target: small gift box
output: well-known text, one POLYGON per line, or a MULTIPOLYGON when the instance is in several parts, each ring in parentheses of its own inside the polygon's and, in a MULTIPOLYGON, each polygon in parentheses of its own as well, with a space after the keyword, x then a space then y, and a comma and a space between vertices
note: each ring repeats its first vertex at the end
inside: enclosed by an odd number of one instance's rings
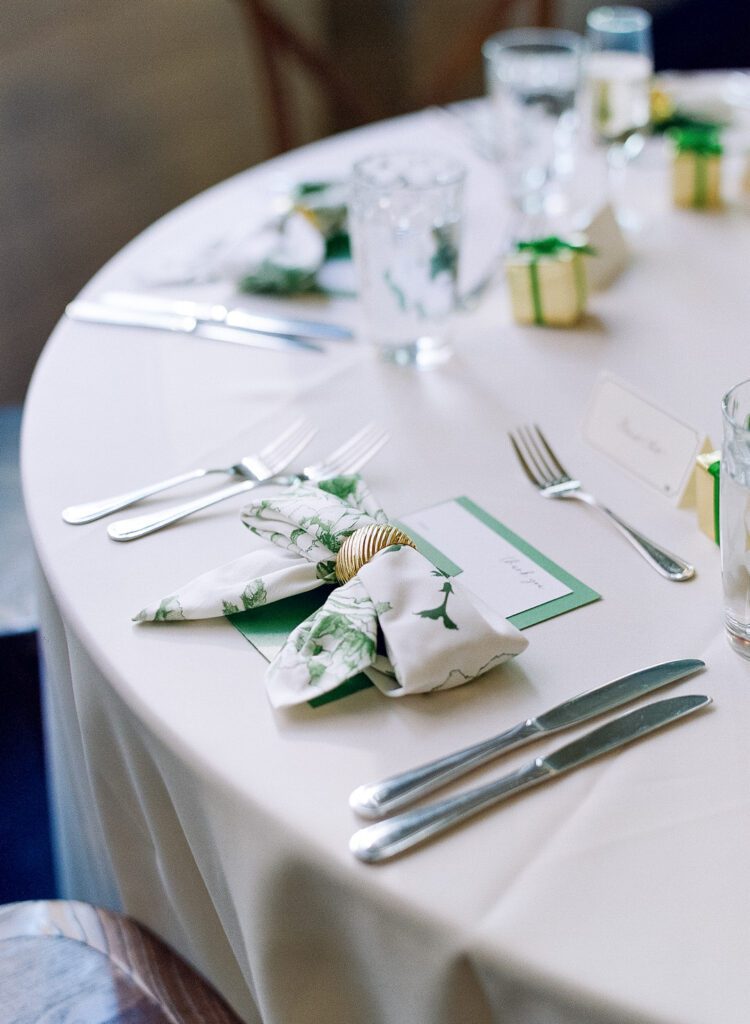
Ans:
POLYGON ((716 130, 709 128, 688 128, 672 132, 675 147, 672 178, 674 203, 679 207, 702 209, 718 208, 722 205, 721 186, 721 165, 723 149, 716 130))
POLYGON ((709 453, 698 455, 696 459, 696 467, 695 480, 697 513, 699 528, 712 540, 718 544, 720 539, 719 526, 719 494, 720 472, 720 451, 714 451, 709 453))
POLYGON ((585 257, 593 252, 588 246, 569 243, 555 236, 541 239, 516 243, 516 251, 507 257, 505 264, 506 276, 508 282, 513 316, 517 323, 557 326, 569 326, 577 323, 586 308, 587 284, 585 257))
POLYGON ((296 484, 283 493, 256 501, 242 511, 243 523, 265 543, 240 559, 205 574, 140 612, 134 619, 139 622, 202 618, 239 613, 324 586, 334 586, 322 606, 295 628, 265 673, 270 702, 277 707, 307 702, 333 690, 362 671, 383 694, 393 697, 451 688, 467 682, 524 650, 528 642, 510 622, 495 617, 490 621, 459 582, 434 567, 399 529, 389 523, 360 478, 354 476, 296 484))
POLYGON ((743 200, 747 203, 750 199, 750 153, 745 154, 745 161, 740 184, 740 189, 743 200))

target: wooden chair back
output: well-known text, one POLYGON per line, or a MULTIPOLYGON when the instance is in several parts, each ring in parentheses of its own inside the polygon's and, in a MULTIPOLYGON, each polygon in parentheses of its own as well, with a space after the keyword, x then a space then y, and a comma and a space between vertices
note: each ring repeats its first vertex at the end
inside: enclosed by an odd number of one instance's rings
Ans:
MULTIPOLYGON (((459 98, 459 90, 468 73, 481 62, 481 45, 488 36, 507 27, 511 18, 520 5, 520 0, 489 0, 472 19, 461 27, 442 54, 427 84, 413 96, 403 95, 394 101, 392 89, 374 90, 369 83, 344 70, 341 56, 307 39, 274 7, 273 0, 238 0, 244 12, 250 44, 259 51, 267 93, 269 116, 269 132, 276 153, 284 152, 297 144, 293 103, 285 67, 290 60, 300 66, 321 91, 328 107, 335 118, 334 129, 338 130, 382 119, 405 111, 448 102, 459 98)), ((547 27, 553 23, 554 0, 531 0, 524 5, 530 24, 547 27)), ((376 60, 377 45, 373 45, 371 59, 376 60)))

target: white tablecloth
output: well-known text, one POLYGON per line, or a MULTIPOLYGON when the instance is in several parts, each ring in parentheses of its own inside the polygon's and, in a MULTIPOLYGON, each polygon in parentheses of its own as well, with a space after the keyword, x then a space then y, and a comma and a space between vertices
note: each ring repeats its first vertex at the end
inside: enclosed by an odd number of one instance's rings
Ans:
MULTIPOLYGON (((720 440, 720 396, 748 375, 750 217, 735 205, 716 215, 672 211, 659 147, 633 171, 633 202, 642 216, 632 266, 609 291, 592 297, 590 319, 571 332, 513 326, 501 285, 457 326, 455 358, 425 374, 378 364, 365 345, 330 347, 329 355, 269 353, 145 331, 61 322, 44 351, 28 399, 23 442, 25 496, 42 572, 47 721, 61 880, 64 895, 122 907, 164 937, 206 974, 247 1020, 271 1024, 512 1022, 516 1024, 747 1024, 750 1008, 750 668, 723 639, 719 549, 696 528, 695 516, 621 470, 581 439, 580 420, 600 372, 615 372, 684 421, 720 440), (317 710, 272 711, 263 688, 264 661, 226 620, 136 628, 130 615, 183 581, 245 552, 250 542, 235 505, 226 504, 158 535, 124 546, 109 541, 102 523, 73 529, 59 519, 63 505, 119 491, 194 465, 227 463, 267 442, 291 415, 303 412, 322 427, 310 457, 342 439, 343 424, 385 423, 393 438, 366 470, 370 486, 394 516, 464 493, 601 594, 602 600, 529 629, 530 648, 518 660, 459 690, 395 702, 370 689, 317 710), (670 690, 712 694, 713 710, 515 800, 430 844, 375 869, 356 862, 346 848, 357 822, 346 804, 352 787, 475 741, 584 689, 660 660, 704 657, 708 671, 670 690), (540 421, 564 460, 606 503, 697 565, 697 579, 676 585, 657 576, 604 521, 580 506, 542 501, 523 477, 506 440, 508 427, 540 421)), ((469 160, 469 256, 479 268, 500 234, 491 168, 466 152, 460 134, 435 114, 426 113, 315 145, 228 181, 157 224, 116 257, 84 291, 137 287, 141 268, 178 246, 202 244, 243 219, 259 221, 272 189, 301 177, 344 173, 356 153, 398 143, 441 145, 469 160)), ((353 302, 295 303, 298 312, 357 324, 353 302)), ((529 758, 523 750, 475 776, 480 782, 529 758)), ((230 292, 218 284, 198 291, 219 299, 230 292)), ((553 738, 534 747, 540 754, 560 743, 553 738)))

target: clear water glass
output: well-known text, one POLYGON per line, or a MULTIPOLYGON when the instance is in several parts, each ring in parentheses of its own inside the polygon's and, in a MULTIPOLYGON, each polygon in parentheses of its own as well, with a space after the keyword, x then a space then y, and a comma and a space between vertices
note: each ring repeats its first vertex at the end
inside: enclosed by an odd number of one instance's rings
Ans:
POLYGON ((450 355, 450 332, 452 316, 458 305, 458 268, 465 169, 461 163, 441 154, 417 151, 375 153, 357 162, 353 169, 349 203, 349 224, 360 299, 370 340, 376 345, 383 358, 402 365, 428 366, 445 361, 450 355))
POLYGON ((643 9, 625 6, 597 7, 587 15, 586 26, 589 49, 587 72, 587 86, 593 132, 596 137, 606 142, 626 144, 629 138, 647 127, 650 119, 650 89, 653 73, 652 24, 651 15, 643 9))
POLYGON ((750 379, 733 387, 725 396, 722 403, 724 427, 720 477, 720 538, 725 621, 728 638, 732 647, 745 657, 750 658, 750 379))
POLYGON ((500 165, 511 199, 518 210, 532 216, 543 211, 547 187, 554 178, 556 165, 574 145, 578 122, 577 99, 582 72, 584 41, 582 37, 570 31, 540 28, 512 30, 492 36, 482 45, 487 89, 491 101, 493 126, 500 165))

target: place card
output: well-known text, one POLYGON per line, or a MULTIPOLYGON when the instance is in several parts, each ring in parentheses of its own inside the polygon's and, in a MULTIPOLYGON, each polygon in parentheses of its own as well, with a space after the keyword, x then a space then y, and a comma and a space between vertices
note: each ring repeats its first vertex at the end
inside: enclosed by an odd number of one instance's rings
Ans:
POLYGON ((694 500, 694 471, 696 455, 711 449, 709 440, 692 427, 672 415, 638 392, 629 384, 609 374, 603 374, 596 385, 583 424, 583 436, 589 443, 631 474, 680 504, 687 504, 694 500))
POLYGON ((592 291, 604 290, 610 286, 627 267, 630 261, 630 253, 623 233, 618 223, 611 205, 606 202, 582 229, 588 243, 595 252, 587 258, 587 280, 592 291))
MULTIPOLYGON (((561 568, 466 497, 459 497, 394 521, 412 537, 418 550, 439 569, 448 575, 457 577, 488 617, 501 615, 521 630, 599 599, 600 595, 561 568)), ((230 616, 229 620, 270 663, 293 629, 323 604, 331 590, 322 588, 230 616)), ((330 702, 371 685, 367 676, 360 674, 333 691, 309 702, 314 706, 330 702)))

